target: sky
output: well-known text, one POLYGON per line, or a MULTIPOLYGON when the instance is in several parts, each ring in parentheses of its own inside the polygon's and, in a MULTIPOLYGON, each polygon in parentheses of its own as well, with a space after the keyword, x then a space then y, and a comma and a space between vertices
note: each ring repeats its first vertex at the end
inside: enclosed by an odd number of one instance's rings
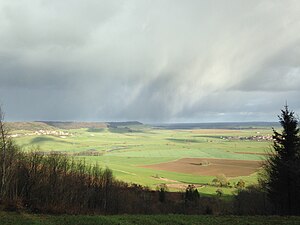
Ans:
POLYGON ((147 123, 180 122, 276 121, 286 101, 292 110, 300 115, 300 0, 230 0, 226 1, 218 0, 85 0, 0 0, 0 103, 8 121, 19 121, 51 120, 58 121, 121 121, 136 120, 147 123))

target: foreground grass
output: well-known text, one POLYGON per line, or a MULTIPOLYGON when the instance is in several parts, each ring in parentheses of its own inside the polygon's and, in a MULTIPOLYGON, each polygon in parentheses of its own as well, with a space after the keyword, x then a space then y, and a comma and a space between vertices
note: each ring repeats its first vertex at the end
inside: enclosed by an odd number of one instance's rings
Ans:
POLYGON ((300 217, 290 217, 268 216, 212 216, 168 215, 125 215, 103 216, 76 216, 64 215, 58 216, 29 214, 23 213, 12 213, 0 212, 0 225, 12 225, 10 224, 18 225, 62 225, 66 224, 79 225, 106 225, 115 224, 128 225, 132 224, 155 225, 159 225, 164 224, 168 225, 201 224, 233 224, 237 225, 242 224, 277 224, 282 224, 293 225, 300 224, 300 217))

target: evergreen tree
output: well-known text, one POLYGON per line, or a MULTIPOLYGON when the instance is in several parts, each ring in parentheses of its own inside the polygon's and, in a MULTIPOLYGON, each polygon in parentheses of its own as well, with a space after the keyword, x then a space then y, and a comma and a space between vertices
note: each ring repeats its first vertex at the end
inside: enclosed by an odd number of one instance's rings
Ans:
POLYGON ((300 197, 300 154, 298 121, 293 111, 290 111, 286 105, 285 107, 281 112, 281 116, 278 116, 281 125, 283 129, 281 134, 274 130, 273 139, 274 140, 273 149, 274 150, 264 165, 266 178, 263 183, 270 200, 274 205, 277 213, 284 214, 300 214, 300 203, 299 205, 300 197))

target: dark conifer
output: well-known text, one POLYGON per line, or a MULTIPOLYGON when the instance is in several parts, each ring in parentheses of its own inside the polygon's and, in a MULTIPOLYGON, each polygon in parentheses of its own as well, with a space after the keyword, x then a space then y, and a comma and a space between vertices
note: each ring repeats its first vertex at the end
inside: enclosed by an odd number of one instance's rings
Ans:
POLYGON ((293 111, 290 111, 286 105, 282 111, 281 109, 281 116, 278 118, 283 129, 281 133, 274 130, 273 139, 274 140, 273 147, 273 151, 271 155, 267 160, 264 166, 266 174, 266 177, 264 183, 269 198, 274 205, 277 213, 284 214, 300 214, 300 206, 299 202, 300 198, 300 161, 299 134, 298 121, 293 111))

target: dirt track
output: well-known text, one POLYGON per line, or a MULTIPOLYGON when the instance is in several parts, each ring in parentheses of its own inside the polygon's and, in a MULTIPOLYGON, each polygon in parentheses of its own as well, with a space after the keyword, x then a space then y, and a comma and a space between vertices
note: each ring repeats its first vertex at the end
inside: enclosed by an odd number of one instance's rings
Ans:
POLYGON ((228 177, 247 176, 257 171, 257 169, 262 165, 262 161, 237 160, 222 159, 201 158, 185 158, 170 162, 151 165, 146 165, 142 167, 158 170, 163 170, 175 172, 191 174, 207 176, 215 176, 219 174, 224 174, 228 177))

